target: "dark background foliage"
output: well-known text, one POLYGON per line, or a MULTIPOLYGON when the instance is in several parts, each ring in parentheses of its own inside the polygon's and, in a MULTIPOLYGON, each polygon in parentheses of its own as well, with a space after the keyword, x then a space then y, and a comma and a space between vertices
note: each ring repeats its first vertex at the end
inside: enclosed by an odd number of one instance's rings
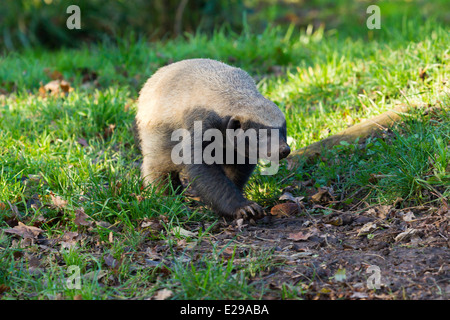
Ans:
POLYGON ((296 26, 305 28, 309 25, 316 27, 321 25, 328 29, 336 28, 339 32, 358 36, 355 26, 361 25, 367 18, 366 8, 372 4, 383 4, 383 22, 402 23, 401 16, 407 15, 426 19, 433 17, 445 23, 450 21, 450 9, 449 2, 445 0, 426 1, 422 0, 369 1, 365 0, 352 1, 348 0, 285 0, 281 1, 271 0, 136 0, 130 1, 116 0, 1 0, 0 5, 0 48, 12 50, 35 46, 43 46, 47 48, 57 48, 63 46, 78 46, 84 42, 112 40, 132 34, 151 40, 158 40, 180 36, 200 31, 206 34, 211 34, 219 28, 238 33, 249 27, 256 32, 263 30, 270 25, 296 26), (66 11, 71 4, 79 5, 81 12, 82 30, 69 30, 66 26, 66 21, 69 15, 66 11))

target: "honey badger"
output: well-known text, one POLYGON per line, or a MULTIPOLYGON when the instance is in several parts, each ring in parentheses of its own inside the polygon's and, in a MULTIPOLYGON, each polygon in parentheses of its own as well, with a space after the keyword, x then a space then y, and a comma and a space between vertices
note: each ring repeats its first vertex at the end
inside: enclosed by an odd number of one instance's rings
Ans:
MULTIPOLYGON (((201 123, 202 130, 217 129, 225 136, 227 129, 237 130, 260 129, 277 129, 279 141, 273 141, 268 137, 268 143, 276 143, 279 147, 279 158, 286 158, 291 151, 286 142, 286 123, 284 114, 273 102, 263 97, 257 89, 254 81, 245 71, 214 60, 206 59, 191 59, 177 62, 161 68, 145 83, 139 95, 136 119, 136 123, 143 159, 141 171, 145 185, 161 186, 161 182, 171 182, 174 189, 181 185, 180 173, 186 175, 193 188, 203 202, 210 206, 217 214, 232 219, 242 218, 247 219, 261 218, 264 214, 263 208, 243 196, 243 189, 256 165, 249 157, 248 147, 245 151, 245 161, 240 163, 225 161, 209 164, 204 162, 176 163, 171 158, 173 148, 179 142, 172 139, 173 132, 178 129, 185 129, 192 132, 196 123, 201 123)), ((238 153, 236 149, 232 149, 232 158, 236 158, 238 153)), ((203 149, 208 146, 208 142, 202 141, 200 145, 203 149)), ((224 154, 229 154, 231 150, 227 149, 224 154)), ((196 138, 191 138, 194 145, 196 138)))

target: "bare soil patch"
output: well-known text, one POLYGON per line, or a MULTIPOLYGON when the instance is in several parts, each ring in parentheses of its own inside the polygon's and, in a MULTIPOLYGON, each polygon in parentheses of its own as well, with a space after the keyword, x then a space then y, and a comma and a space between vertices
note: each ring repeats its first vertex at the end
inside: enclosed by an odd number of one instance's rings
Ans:
MULTIPOLYGON (((228 226, 213 237, 220 242, 218 246, 229 246, 230 239, 235 237, 235 242, 238 246, 238 262, 247 264, 246 253, 250 248, 262 252, 272 250, 274 259, 279 260, 280 264, 266 271, 264 276, 252 280, 261 280, 277 291, 282 289, 283 284, 296 285, 303 289, 301 297, 307 299, 448 299, 450 292, 450 254, 448 237, 450 212, 446 202, 440 207, 418 207, 406 209, 396 209, 391 206, 379 206, 356 212, 336 212, 326 215, 313 215, 305 214, 281 218, 270 217, 254 225, 228 226)), ((264 296, 265 299, 279 299, 278 294, 264 296)), ((206 243, 201 251, 210 252, 211 248, 206 243)))

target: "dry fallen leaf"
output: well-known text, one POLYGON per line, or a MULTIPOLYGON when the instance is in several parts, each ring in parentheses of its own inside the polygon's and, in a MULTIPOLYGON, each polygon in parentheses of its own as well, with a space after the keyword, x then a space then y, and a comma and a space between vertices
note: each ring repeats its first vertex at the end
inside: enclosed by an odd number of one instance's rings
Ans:
POLYGON ((154 297, 155 300, 165 300, 173 296, 173 292, 170 290, 166 289, 162 289, 161 291, 160 289, 154 297))
POLYGON ((381 219, 385 219, 388 215, 390 211, 393 206, 391 205, 381 205, 374 208, 370 208, 367 212, 368 215, 377 217, 381 219))
POLYGON ((404 241, 408 241, 412 237, 418 233, 418 231, 417 229, 409 228, 407 230, 397 235, 394 239, 397 242, 404 241))
POLYGON ((364 299, 368 298, 368 294, 367 294, 363 292, 353 292, 353 294, 349 297, 352 299, 364 299))
POLYGON ((57 79, 51 81, 44 85, 39 88, 39 92, 41 96, 45 97, 49 95, 54 96, 64 96, 69 92, 74 90, 66 80, 57 79))
POLYGON ((68 203, 68 201, 63 199, 59 196, 55 196, 53 192, 50 192, 50 195, 52 203, 55 206, 59 209, 62 209, 66 207, 68 203))
POLYGON ((298 197, 294 197, 292 194, 292 193, 285 191, 279 198, 279 200, 285 200, 290 201, 295 203, 299 202, 305 198, 302 196, 298 197))
POLYGON ((416 217, 412 211, 409 211, 405 213, 401 212, 400 213, 401 216, 403 221, 408 222, 410 222, 417 218, 416 217))
POLYGON ((242 218, 237 219, 235 221, 236 227, 238 230, 242 230, 243 227, 247 226, 247 224, 244 224, 244 219, 242 218))
POLYGON ((364 236, 369 234, 377 229, 377 227, 376 223, 372 222, 371 222, 364 224, 358 231, 358 236, 364 236))
POLYGON ((331 188, 325 187, 323 187, 318 189, 317 193, 311 196, 311 200, 314 202, 319 203, 326 203, 330 201, 334 200, 333 191, 331 188))
POLYGON ((196 234, 192 232, 187 230, 180 227, 176 227, 172 229, 172 233, 175 235, 177 235, 185 237, 195 237, 196 235, 196 234))
POLYGON ((296 214, 299 213, 299 205, 296 203, 283 203, 281 204, 275 205, 271 210, 271 215, 279 218, 284 217, 291 216, 296 214))
POLYGON ((141 228, 149 231, 153 234, 156 234, 162 231, 164 228, 163 224, 162 224, 160 219, 156 218, 149 218, 145 217, 141 224, 141 228))
POLYGON ((326 216, 323 217, 322 220, 324 223, 329 224, 336 226, 348 225, 352 223, 353 222, 355 218, 353 214, 349 213, 331 213, 330 215, 326 216))
POLYGON ((17 226, 13 228, 9 229, 5 229, 4 232, 14 234, 16 234, 26 239, 37 239, 40 233, 44 232, 45 231, 41 229, 33 226, 28 226, 19 221, 17 226))
POLYGON ((382 219, 385 219, 389 213, 392 207, 392 205, 380 205, 378 208, 378 217, 382 219))
POLYGON ((77 208, 75 212, 75 218, 74 223, 77 225, 85 226, 89 226, 93 225, 93 223, 92 221, 88 221, 85 219, 90 219, 90 217, 84 212, 84 208, 77 208))
POLYGON ((73 232, 69 231, 67 232, 65 232, 61 239, 60 243, 62 248, 70 248, 75 247, 79 239, 79 235, 77 232, 73 232))
POLYGON ((313 231, 309 231, 305 233, 305 232, 300 231, 296 233, 291 233, 289 234, 287 239, 289 240, 298 241, 303 241, 307 240, 316 233, 313 231))

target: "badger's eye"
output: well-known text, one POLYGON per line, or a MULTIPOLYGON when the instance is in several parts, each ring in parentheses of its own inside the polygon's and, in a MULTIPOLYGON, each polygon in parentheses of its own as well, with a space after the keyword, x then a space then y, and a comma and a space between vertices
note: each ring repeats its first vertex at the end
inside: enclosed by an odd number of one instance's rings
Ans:
POLYGON ((234 118, 231 118, 229 121, 227 128, 230 129, 236 130, 241 128, 241 124, 239 120, 234 118))

